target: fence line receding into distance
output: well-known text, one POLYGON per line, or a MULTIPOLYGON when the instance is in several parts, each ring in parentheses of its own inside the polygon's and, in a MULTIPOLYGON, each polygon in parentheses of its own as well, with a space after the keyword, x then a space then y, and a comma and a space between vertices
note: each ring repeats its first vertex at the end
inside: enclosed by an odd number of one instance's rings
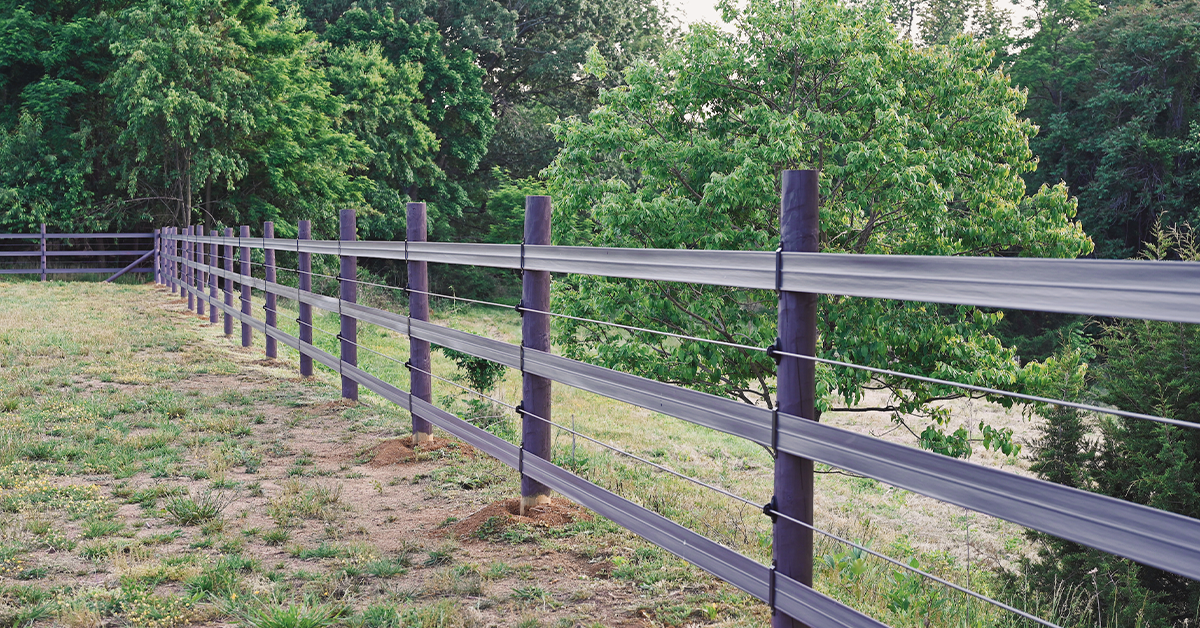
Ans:
MULTIPOLYGON (((1193 579, 1200 579, 1200 520, 881 440, 814 421, 812 367, 825 359, 814 356, 815 294, 830 294, 1200 323, 1200 264, 1169 262, 849 255, 815 253, 816 172, 784 172, 781 224, 783 247, 775 252, 587 248, 548 245, 549 197, 527 198, 526 243, 507 245, 424 242, 424 204, 409 204, 407 240, 400 242, 355 241, 352 212, 341 213, 341 240, 310 240, 310 226, 302 220, 299 239, 251 238, 245 226, 240 237, 205 235, 202 227, 162 229, 154 265, 156 280, 202 307, 223 313, 227 335, 239 320, 245 347, 253 330, 300 352, 302 373, 315 361, 342 375, 344 395, 356 394, 360 385, 411 411, 415 436, 437 426, 521 472, 523 498, 534 498, 550 488, 773 606, 773 626, 845 627, 883 624, 811 588, 812 533, 829 534, 813 526, 811 472, 815 461, 1193 579), (770 290, 780 293, 780 340, 767 350, 779 363, 780 408, 775 411, 557 356, 537 344, 550 313, 544 300, 550 271, 770 290), (775 523, 775 565, 766 566, 551 463, 540 436, 552 426, 575 433, 552 419, 548 397, 550 380, 763 444, 777 452, 776 499, 762 507, 775 523), (523 270, 523 343, 517 346, 428 322, 427 262, 485 266, 523 270), (521 370, 523 375, 522 446, 514 445, 432 404, 428 383, 430 343, 521 370), (411 393, 358 367, 356 330, 359 320, 409 336, 411 393), (356 257, 406 261, 409 277, 410 316, 358 304, 354 294, 356 257), (250 315, 250 289, 294 300, 300 307, 298 338, 250 315), (250 250, 295 252, 299 256, 298 288, 274 282, 274 256, 266 256, 261 279, 251 272, 250 250), (340 299, 311 292, 312 254, 341 257, 340 299), (340 355, 329 354, 312 343, 312 308, 340 315, 340 355), (233 284, 242 286, 240 307, 232 303, 233 284), (233 270, 234 250, 239 251, 240 273, 233 270)), ((880 555, 894 563, 1042 625, 1055 624, 880 555)), ((1134 418, 1172 419, 1121 413, 1134 418)))

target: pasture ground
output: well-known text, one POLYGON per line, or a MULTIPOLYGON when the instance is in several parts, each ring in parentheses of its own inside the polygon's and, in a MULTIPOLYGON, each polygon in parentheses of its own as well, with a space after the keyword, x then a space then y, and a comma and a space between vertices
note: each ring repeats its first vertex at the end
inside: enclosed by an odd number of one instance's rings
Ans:
MULTIPOLYGON (((337 375, 321 368, 312 380, 297 377, 294 352, 282 347, 279 361, 264 360, 259 336, 250 350, 196 315, 179 299, 152 285, 0 281, 0 625, 143 626, 158 628, 188 625, 319 626, 760 626, 769 616, 761 604, 599 518, 565 504, 537 519, 513 520, 498 503, 518 493, 516 472, 452 440, 414 455, 398 440, 408 433, 408 413, 368 393, 357 405, 340 401, 337 375)), ((995 572, 1031 551, 1019 528, 864 479, 831 473, 819 476, 818 525, 958 582, 989 592, 995 572)), ((757 445, 556 385, 556 419, 649 459, 760 501, 769 499, 771 460, 757 445)), ((593 481, 761 560, 769 556, 770 525, 761 513, 560 433, 555 439, 555 460, 593 481)), ((823 538, 818 548, 818 588, 896 626, 993 625, 998 614, 823 538)), ((446 308, 434 312, 441 323, 511 341, 520 336, 512 311, 446 308)), ((435 381, 435 401, 515 438, 510 412, 435 381)), ((1027 441, 1030 426, 1017 415, 977 401, 957 406, 962 422, 1011 426, 1027 441)), ((848 413, 823 420, 904 441, 885 415, 848 413)), ((363 324, 359 342, 404 362, 407 338, 363 324)), ((408 377, 400 363, 360 351, 366 369, 405 388, 408 377)), ((519 399, 519 375, 509 372, 493 393, 501 401, 519 399)), ((434 371, 454 378, 454 364, 435 352, 434 371)), ((980 456, 983 463, 1024 469, 1022 460, 980 456)), ((281 305, 281 327, 295 334, 294 314, 281 305)), ((364 300, 387 308, 389 295, 367 295, 364 300)), ((336 339, 321 332, 316 343, 332 351, 336 339)), ((333 332, 337 318, 324 315, 317 326, 333 332)))

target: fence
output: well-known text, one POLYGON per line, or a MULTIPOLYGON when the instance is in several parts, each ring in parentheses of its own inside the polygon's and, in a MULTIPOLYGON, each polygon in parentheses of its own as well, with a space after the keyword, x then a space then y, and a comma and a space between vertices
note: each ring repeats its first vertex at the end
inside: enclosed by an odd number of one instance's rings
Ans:
POLYGON ((48 274, 85 274, 112 273, 105 281, 109 282, 129 272, 148 273, 152 271, 152 267, 137 267, 152 257, 157 249, 156 243, 147 248, 139 240, 156 239, 156 233, 71 233, 67 234, 47 233, 45 224, 41 224, 39 234, 0 234, 0 240, 5 244, 19 243, 23 241, 35 241, 38 248, 33 250, 0 249, 0 259, 38 258, 38 266, 25 265, 18 267, 0 267, 0 274, 40 274, 42 282, 46 280, 48 274), (118 248, 110 249, 87 248, 80 250, 65 248, 48 248, 48 241, 66 241, 67 246, 75 244, 71 240, 82 240, 89 244, 99 240, 110 240, 118 248), (110 258, 129 257, 138 256, 133 262, 122 267, 106 267, 74 266, 85 263, 78 258, 102 258, 103 262, 110 258), (66 259, 67 266, 51 267, 48 262, 49 258, 66 259), (130 241, 143 246, 133 249, 121 249, 122 241, 130 241))
POLYGON ((250 238, 249 227, 205 235, 202 227, 162 230, 154 266, 156 279, 189 299, 189 305, 215 324, 223 312, 226 335, 239 320, 243 347, 250 345, 254 329, 265 335, 267 357, 275 357, 278 342, 300 352, 302 374, 311 375, 313 360, 341 374, 343 396, 354 399, 361 385, 411 412, 415 440, 426 438, 435 425, 518 470, 522 478, 522 507, 545 500, 554 490, 771 605, 774 626, 844 627, 884 625, 812 588, 812 535, 816 531, 1041 625, 1054 624, 814 527, 812 516, 812 464, 818 462, 1193 579, 1200 579, 1200 520, 888 442, 814 421, 814 376, 816 363, 860 369, 983 393, 1189 427, 1200 427, 1185 421, 1003 391, 822 358, 815 356, 815 297, 818 293, 1196 323, 1200 323, 1200 264, 1166 262, 816 254, 817 176, 812 170, 783 173, 780 249, 774 252, 589 248, 550 245, 550 198, 528 196, 524 243, 505 245, 425 242, 425 204, 409 203, 407 240, 400 242, 356 241, 353 211, 340 213, 340 240, 310 240, 311 224, 301 220, 295 240, 274 239, 272 223, 265 224, 264 238, 250 238), (769 354, 778 361, 778 408, 767 409, 553 355, 549 347, 549 285, 551 272, 775 290, 779 295, 779 339, 771 348, 717 343, 769 354), (549 390, 554 381, 759 443, 776 451, 775 499, 764 506, 710 485, 725 495, 759 506, 774 522, 774 565, 766 566, 549 462, 550 427, 587 437, 552 421, 549 390), (522 344, 514 345, 428 322, 428 290, 426 265, 430 262, 512 269, 523 271, 522 344), (522 444, 516 446, 430 403, 429 344, 433 343, 522 371, 522 444), (409 392, 358 368, 358 320, 405 334, 411 341, 409 392), (408 316, 356 303, 358 257, 405 261, 410 275, 408 316), (341 260, 338 298, 312 293, 311 255, 337 255, 341 260), (340 356, 318 349, 312 341, 312 307, 340 315, 340 356), (276 328, 277 297, 293 298, 299 306, 299 338, 276 328), (275 252, 297 253, 298 288, 276 282, 275 252), (265 321, 251 316, 251 289, 265 292, 265 321), (262 279, 251 273, 251 249, 264 251, 262 279), (240 286, 240 307, 233 306, 233 284, 240 286), (240 270, 232 270, 236 248, 240 270))

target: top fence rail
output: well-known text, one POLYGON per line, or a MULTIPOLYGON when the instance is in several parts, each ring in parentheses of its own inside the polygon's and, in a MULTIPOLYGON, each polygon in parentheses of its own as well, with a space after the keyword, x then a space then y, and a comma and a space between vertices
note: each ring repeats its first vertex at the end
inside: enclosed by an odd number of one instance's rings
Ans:
MULTIPOLYGON (((820 253, 604 248, 557 246, 524 247, 524 270, 531 270, 757 289, 820 293, 838 295, 1191 323, 1200 323, 1200 263, 1112 260, 865 255, 820 253)), ((520 269, 522 261, 521 245, 276 239, 178 236, 180 241, 295 252, 520 269)))
MULTIPOLYGON (((59 233, 48 233, 44 234, 44 239, 82 239, 105 238, 154 238, 156 234, 152 233, 69 233, 65 234, 59 233)), ((26 239, 39 240, 43 238, 43 234, 0 234, 0 239, 26 239)))

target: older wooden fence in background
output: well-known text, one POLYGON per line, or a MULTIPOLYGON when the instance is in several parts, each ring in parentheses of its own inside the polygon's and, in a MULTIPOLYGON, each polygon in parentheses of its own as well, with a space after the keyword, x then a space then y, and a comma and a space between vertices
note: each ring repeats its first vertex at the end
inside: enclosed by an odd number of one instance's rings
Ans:
MULTIPOLYGON (((784 172, 780 251, 769 252, 592 248, 549 246, 550 198, 528 197, 524 244, 506 245, 425 242, 424 204, 410 203, 407 239, 402 242, 355 241, 354 212, 341 212, 340 240, 309 241, 310 226, 302 220, 295 241, 271 238, 273 225, 264 225, 267 237, 251 238, 245 225, 238 236, 163 228, 155 261, 156 280, 185 295, 199 313, 207 305, 212 323, 223 312, 227 335, 236 320, 242 325, 242 345, 250 346, 252 329, 301 353, 301 373, 310 374, 313 359, 340 374, 345 397, 354 398, 360 385, 409 410, 418 440, 437 426, 520 471, 524 504, 536 503, 554 490, 771 605, 775 626, 845 627, 883 624, 812 589, 812 533, 824 534, 1041 625, 1054 624, 812 526, 812 463, 818 462, 1194 579, 1200 579, 1200 520, 884 441, 817 422, 813 405, 815 364, 822 363, 911 378, 941 385, 1194 428, 1189 422, 991 389, 815 357, 816 294, 828 294, 1200 323, 1200 263, 816 254, 816 172, 784 172), (778 343, 769 348, 717 343, 767 353, 778 360, 779 408, 766 409, 553 355, 548 348, 550 272, 774 290, 780 294, 778 343), (550 427, 576 432, 552 421, 549 393, 551 380, 760 443, 777 451, 775 501, 759 506, 775 523, 775 565, 764 565, 550 463, 550 427), (522 345, 514 345, 429 323, 425 265, 430 262, 523 270, 522 345), (429 346, 433 343, 522 371, 522 445, 514 445, 431 404, 429 346), (360 320, 410 336, 409 392, 358 368, 356 330, 360 320), (405 261, 410 273, 408 316, 356 303, 357 257, 405 261), (279 331, 272 306, 264 322, 250 315, 250 289, 295 300, 300 305, 300 337, 279 331), (339 299, 311 292, 312 254, 340 256, 339 299), (312 345, 312 307, 341 315, 340 356, 312 345), (275 251, 298 253, 299 288, 275 282, 275 251), (251 273, 251 249, 267 252, 262 278, 251 273), (240 308, 233 305, 233 284, 241 286, 240 308), (241 272, 232 271, 236 249, 241 272)), ((730 497, 753 503, 723 489, 706 485, 730 497)))
MULTIPOLYGON (((0 267, 0 274, 40 274, 42 281, 46 281, 48 274, 112 274, 105 281, 109 282, 126 273, 149 273, 153 269, 149 266, 137 266, 148 261, 157 249, 157 242, 149 246, 143 241, 157 238, 156 233, 71 233, 65 234, 47 233, 45 224, 40 224, 40 234, 0 234, 0 245, 24 245, 21 249, 0 248, 0 259, 21 261, 25 258, 38 258, 36 267, 27 262, 16 267, 0 267), (140 247, 136 249, 113 249, 109 250, 92 248, 80 249, 59 247, 52 249, 48 247, 48 241, 64 241, 68 245, 80 245, 75 240, 93 241, 98 239, 112 241, 119 247, 122 241, 132 240, 140 247), (101 267, 75 266, 84 263, 78 258, 99 258, 128 257, 139 256, 131 263, 122 267, 101 267), (67 265, 51 267, 48 262, 48 258, 64 259, 67 265), (35 249, 28 249, 28 241, 34 241, 35 249)), ((127 242, 125 246, 135 246, 127 242)))

